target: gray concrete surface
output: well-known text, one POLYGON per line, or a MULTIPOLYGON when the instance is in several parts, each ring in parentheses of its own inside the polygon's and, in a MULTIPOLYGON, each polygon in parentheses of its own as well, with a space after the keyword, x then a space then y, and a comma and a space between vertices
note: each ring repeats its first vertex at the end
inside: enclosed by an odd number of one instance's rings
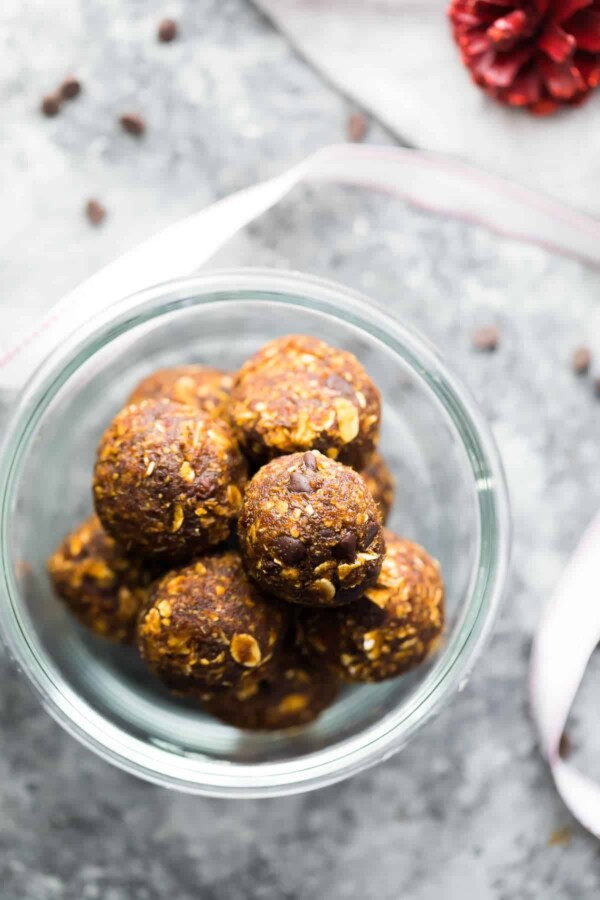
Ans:
MULTIPOLYGON (((289 265, 355 285, 384 300, 433 339, 474 391, 492 423, 505 460, 514 507, 515 547, 503 618, 468 688, 416 743, 384 765, 343 784, 307 796, 260 802, 222 802, 172 794, 133 779, 92 756, 54 725, 7 662, 0 665, 0 898, 6 900, 293 900, 375 898, 379 900, 585 900, 600 894, 599 845, 575 824, 561 804, 537 749, 525 699, 530 638, 542 605, 578 535, 597 507, 600 409, 589 387, 572 376, 567 363, 574 345, 599 333, 598 275, 572 262, 362 193, 330 189, 296 195, 223 250, 218 262, 289 265), (471 329, 495 321, 502 327, 502 347, 492 356, 475 355, 468 346, 471 329)), ((0 15, 3 123, 0 130, 1 252, 0 347, 88 273, 160 227, 230 191, 276 171, 343 134, 348 103, 320 81, 245 0, 203 0, 164 6, 156 0, 5 0, 0 15), (53 121, 37 114, 38 99, 71 69, 81 74, 85 93, 53 121), (126 108, 139 109, 148 119, 148 135, 140 142, 120 133, 114 119, 126 108), (168 11, 181 18, 181 41, 168 47, 154 43, 155 23, 168 11), (93 194, 105 203, 110 213, 102 228, 93 230, 82 217, 82 204, 93 194)), ((597 680, 589 676, 572 720, 572 743, 589 770, 600 770, 592 741, 597 730, 597 680)), ((373 126, 369 140, 392 140, 373 126)))

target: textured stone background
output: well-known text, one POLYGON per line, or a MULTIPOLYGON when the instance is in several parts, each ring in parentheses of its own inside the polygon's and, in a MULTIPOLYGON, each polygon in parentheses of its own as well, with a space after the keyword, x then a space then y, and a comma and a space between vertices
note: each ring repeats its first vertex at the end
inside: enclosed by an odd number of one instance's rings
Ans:
MULTIPOLYGON (((432 337, 470 386, 490 418, 505 460, 514 507, 515 549, 505 608, 493 642, 466 691, 405 753, 349 782, 307 796, 260 802, 225 802, 175 795, 135 780, 92 756, 52 723, 8 664, 1 664, 0 717, 0 897, 4 900, 293 900, 375 898, 379 900, 563 900, 597 897, 600 891, 599 845, 574 824, 558 799, 538 752, 526 707, 526 674, 531 635, 542 604, 578 534, 598 505, 599 406, 587 384, 576 381, 567 367, 573 346, 599 332, 598 273, 474 229, 357 193, 331 189, 296 195, 220 253, 219 262, 285 265, 327 275, 375 294, 432 337), (468 347, 471 328, 494 321, 503 327, 502 349, 494 356, 477 356, 468 347)), ((149 0, 4 0, 0 14, 2 81, 0 249, 0 347, 80 279, 163 225, 239 187, 279 170, 312 150, 342 137, 349 103, 317 78, 245 0, 196 0, 165 5, 149 0), (38 99, 73 68, 85 81, 85 94, 53 122, 37 114, 38 99), (114 120, 124 109, 139 109, 148 119, 148 135, 139 143, 119 131, 114 120), (181 41, 168 47, 154 43, 156 22, 169 11, 181 18, 181 41), (82 204, 94 194, 110 209, 105 226, 94 231, 82 217, 82 204)), ((597 679, 589 675, 573 719, 571 740, 586 767, 597 772, 597 679)), ((393 141, 373 126, 368 140, 393 141)))

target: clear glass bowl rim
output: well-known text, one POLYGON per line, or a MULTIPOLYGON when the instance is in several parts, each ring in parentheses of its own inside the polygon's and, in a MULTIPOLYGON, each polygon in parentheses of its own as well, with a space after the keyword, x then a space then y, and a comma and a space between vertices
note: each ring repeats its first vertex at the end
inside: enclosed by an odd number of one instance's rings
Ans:
POLYGON ((112 302, 61 340, 30 377, 9 423, 0 459, 0 537, 1 571, 0 626, 7 650, 54 719, 83 744, 114 765, 156 784, 206 796, 227 797, 266 797, 303 792, 337 782, 395 754, 463 687, 492 630, 499 608, 508 567, 510 538, 510 518, 506 485, 501 461, 491 431, 466 387, 450 372, 428 340, 390 315, 370 298, 331 281, 285 270, 245 268, 207 271, 199 275, 156 285, 112 302), (47 405, 77 368, 110 341, 144 322, 188 306, 264 299, 334 316, 379 340, 413 369, 415 376, 429 386, 452 419, 470 460, 478 504, 480 531, 478 571, 460 627, 408 703, 360 733, 324 749, 284 761, 239 765, 148 743, 127 734, 93 710, 39 656, 30 642, 18 602, 18 589, 12 569, 8 537, 20 462, 47 405))

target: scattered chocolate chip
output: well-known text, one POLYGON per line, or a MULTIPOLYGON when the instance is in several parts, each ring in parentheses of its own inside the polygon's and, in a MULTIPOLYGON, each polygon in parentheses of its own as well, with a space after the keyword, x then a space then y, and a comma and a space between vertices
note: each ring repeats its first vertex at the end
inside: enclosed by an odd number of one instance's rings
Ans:
POLYGON ((305 466, 309 469, 313 471, 317 471, 317 460, 315 455, 310 451, 305 453, 303 458, 305 466))
POLYGON ((106 216, 106 209, 97 199, 89 199, 85 206, 85 214, 92 225, 100 225, 106 216))
POLYGON ((69 100, 73 99, 79 95, 81 91, 81 83, 75 76, 67 76, 62 83, 59 90, 61 97, 65 100, 69 100))
POLYGON ((287 565, 294 565, 301 562, 306 556, 307 552, 306 548, 300 540, 289 536, 280 536, 276 542, 276 549, 283 562, 287 565))
POLYGON ((48 117, 55 117, 60 112, 62 97, 57 93, 53 93, 43 97, 40 107, 42 113, 48 117))
POLYGON ((492 352, 497 349, 499 342, 499 329, 495 326, 489 326, 480 329, 474 332, 472 339, 473 346, 476 350, 484 352, 492 352))
POLYGON ((351 562, 356 558, 358 539, 356 533, 352 532, 347 532, 333 548, 333 555, 336 559, 351 562))
POLYGON ((129 135, 140 136, 145 132, 146 126, 145 121, 139 114, 133 113, 126 113, 121 115, 119 121, 122 127, 129 135))
POLYGON ((368 525, 366 530, 365 543, 365 548, 369 547, 380 529, 377 523, 371 520, 368 525))
POLYGON ((571 843, 573 836, 573 830, 567 826, 552 831, 547 842, 548 846, 554 847, 555 846, 567 846, 571 843))
POLYGON ((591 352, 587 347, 583 346, 575 350, 572 359, 572 368, 575 374, 580 375, 584 375, 589 372, 591 365, 591 352))
POLYGON ((160 22, 158 30, 158 41, 166 43, 171 42, 177 37, 177 22, 171 18, 165 18, 160 22))
POLYGON ((288 484, 288 490, 296 492, 312 492, 312 487, 306 476, 299 472, 293 472, 290 476, 288 484))
POLYGON ((559 754, 560 758, 565 759, 571 755, 572 751, 572 746, 571 741, 567 732, 563 731, 560 739, 559 746, 559 754))
POLYGON ((356 112, 349 116, 347 123, 347 136, 350 141, 355 142, 359 142, 363 140, 367 133, 369 125, 368 121, 364 114, 356 112))

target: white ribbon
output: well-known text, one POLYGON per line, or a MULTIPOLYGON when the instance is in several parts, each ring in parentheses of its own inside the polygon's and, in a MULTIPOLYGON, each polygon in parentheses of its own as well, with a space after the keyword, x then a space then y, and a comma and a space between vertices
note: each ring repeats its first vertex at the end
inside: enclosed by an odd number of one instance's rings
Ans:
POLYGON ((589 527, 563 573, 553 596, 548 603, 534 641, 530 680, 531 709, 538 728, 542 748, 551 768, 557 788, 567 806, 588 830, 600 838, 600 786, 560 758, 561 738, 573 703, 590 657, 600 639, 600 513, 589 527))
MULTIPOLYGON (((102 308, 137 290, 190 273, 205 263, 237 232, 285 197, 293 188, 303 182, 330 182, 368 187, 410 201, 420 207, 485 225, 500 233, 541 244, 600 267, 600 223, 543 196, 449 158, 399 148, 343 145, 325 148, 279 176, 233 194, 164 230, 97 273, 60 301, 38 327, 0 359, 0 386, 12 389, 22 384, 44 356, 69 332, 102 308)), ((559 757, 559 742, 570 709, 593 648, 600 638, 600 603, 595 600, 600 582, 600 515, 590 528, 568 566, 543 619, 535 641, 531 677, 531 703, 544 754, 549 763, 560 794, 575 816, 592 832, 600 837, 600 788, 559 757)))
POLYGON ((486 225, 499 233, 544 245, 600 266, 600 223, 538 193, 519 187, 511 182, 444 156, 399 148, 349 145, 340 145, 322 149, 281 175, 233 194, 171 226, 119 258, 79 286, 56 305, 37 327, 0 358, 0 386, 15 387, 23 383, 39 360, 66 333, 85 321, 98 310, 137 290, 190 273, 206 263, 232 236, 278 202, 301 182, 325 182, 364 186, 402 198, 425 209, 460 217, 471 222, 486 225))

